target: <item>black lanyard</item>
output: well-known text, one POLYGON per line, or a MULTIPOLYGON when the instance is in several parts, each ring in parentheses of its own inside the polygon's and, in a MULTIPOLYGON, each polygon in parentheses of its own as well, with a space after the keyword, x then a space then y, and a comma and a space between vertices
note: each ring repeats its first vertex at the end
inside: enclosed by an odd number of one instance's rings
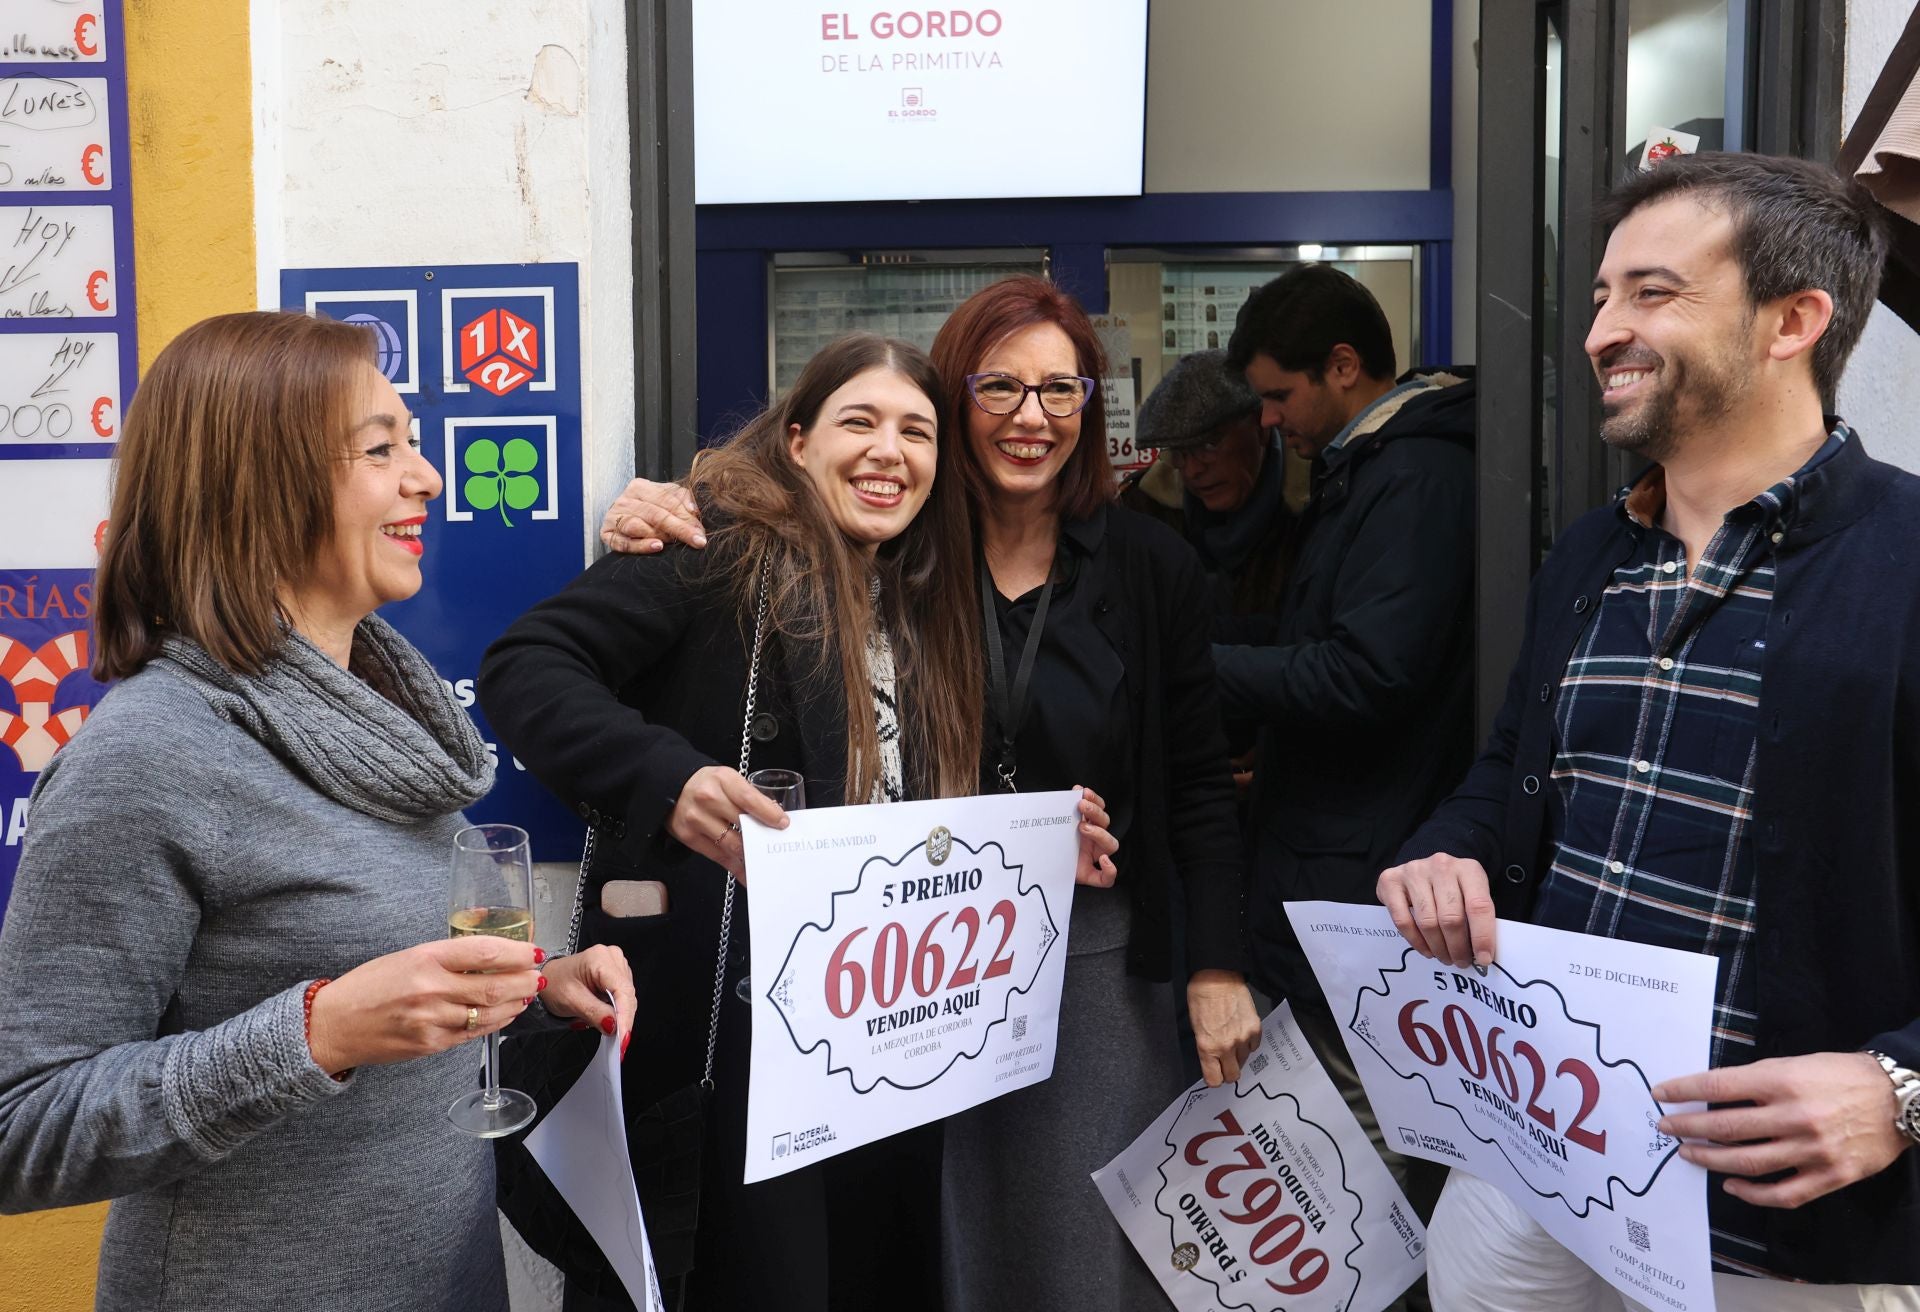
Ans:
POLYGON ((979 563, 979 583, 983 606, 983 627, 988 656, 992 710, 1001 735, 996 768, 1002 786, 1009 792, 1017 791, 1014 782, 1017 767, 1015 739, 1027 716, 1030 683, 1055 583, 1051 571, 1038 600, 1033 620, 1026 637, 1017 671, 1009 691, 999 620, 995 602, 996 588, 983 555, 979 563))

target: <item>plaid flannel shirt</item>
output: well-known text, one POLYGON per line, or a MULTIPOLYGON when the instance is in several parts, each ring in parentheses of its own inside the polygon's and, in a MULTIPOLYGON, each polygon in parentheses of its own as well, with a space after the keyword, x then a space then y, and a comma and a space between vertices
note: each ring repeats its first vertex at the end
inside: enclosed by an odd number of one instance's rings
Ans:
MULTIPOLYGON (((1797 478, 1839 450, 1850 434, 1842 424, 1804 468, 1727 514, 1690 575, 1684 544, 1658 526, 1665 502, 1664 472, 1656 466, 1620 499, 1618 511, 1645 530, 1634 553, 1616 569, 1565 670, 1555 711, 1555 754, 1547 817, 1555 853, 1533 917, 1541 925, 1710 954, 1720 959, 1709 1065, 1737 1064, 1753 1059, 1756 989, 1749 953, 1755 922, 1756 858, 1750 836, 1762 661, 1775 577, 1773 554, 1792 506, 1797 478)), ((1715 1187, 1708 1196, 1715 1266, 1748 1275, 1766 1275, 1766 1249, 1744 1207, 1715 1187)))

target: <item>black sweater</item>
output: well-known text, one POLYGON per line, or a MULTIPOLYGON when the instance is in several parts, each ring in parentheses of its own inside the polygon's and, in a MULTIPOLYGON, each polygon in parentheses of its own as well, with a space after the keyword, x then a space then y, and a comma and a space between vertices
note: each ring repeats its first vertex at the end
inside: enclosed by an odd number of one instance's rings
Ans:
MULTIPOLYGON (((1131 734, 1125 756, 1108 764, 1109 775, 1072 781, 1111 794, 1119 771, 1127 772, 1131 820, 1115 864, 1134 913, 1127 962, 1130 973, 1159 981, 1169 978, 1172 962, 1171 896, 1177 879, 1185 897, 1187 968, 1247 971, 1244 863, 1213 665, 1207 640, 1210 617, 1208 582, 1194 549, 1163 523, 1116 505, 1064 528, 1060 552, 1085 553, 1074 588, 1089 590, 1093 627, 1124 664, 1124 689, 1131 734)), ((1101 726, 1088 725, 1084 735, 1097 740, 1101 726)), ((1009 678, 1020 653, 1008 650, 1009 678)), ((990 766, 982 786, 993 786, 990 766)))

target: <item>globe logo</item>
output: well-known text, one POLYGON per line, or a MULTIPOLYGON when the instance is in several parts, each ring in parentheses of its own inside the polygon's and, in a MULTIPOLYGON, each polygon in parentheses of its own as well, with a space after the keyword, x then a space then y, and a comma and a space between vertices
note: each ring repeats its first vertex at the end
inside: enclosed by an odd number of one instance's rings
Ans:
POLYGON ((399 334, 393 325, 373 314, 363 312, 347 316, 343 321, 347 323, 367 326, 373 329, 376 339, 376 366, 389 381, 397 380, 403 360, 403 351, 399 334))

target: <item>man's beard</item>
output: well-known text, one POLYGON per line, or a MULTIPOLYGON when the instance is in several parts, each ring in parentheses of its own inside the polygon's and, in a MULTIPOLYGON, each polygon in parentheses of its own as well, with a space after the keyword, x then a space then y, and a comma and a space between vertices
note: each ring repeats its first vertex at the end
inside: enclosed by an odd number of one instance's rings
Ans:
POLYGON ((1649 379, 1657 384, 1635 407, 1622 413, 1608 414, 1604 400, 1600 435, 1605 445, 1625 451, 1649 462, 1664 464, 1681 444, 1681 436, 1674 422, 1679 403, 1673 378, 1661 374, 1653 374, 1649 379))
POLYGON ((1684 357, 1612 359, 1601 364, 1602 387, 1606 371, 1626 365, 1648 367, 1652 390, 1629 409, 1617 414, 1607 414, 1604 400, 1600 436, 1606 445, 1631 453, 1651 463, 1665 464, 1684 446, 1692 432, 1729 414, 1751 380, 1751 368, 1738 345, 1730 344, 1690 365, 1684 357))

